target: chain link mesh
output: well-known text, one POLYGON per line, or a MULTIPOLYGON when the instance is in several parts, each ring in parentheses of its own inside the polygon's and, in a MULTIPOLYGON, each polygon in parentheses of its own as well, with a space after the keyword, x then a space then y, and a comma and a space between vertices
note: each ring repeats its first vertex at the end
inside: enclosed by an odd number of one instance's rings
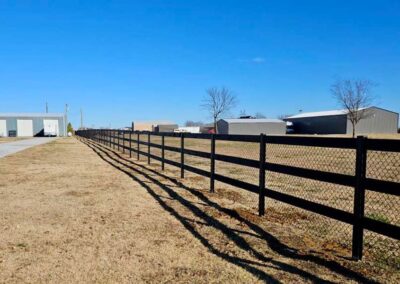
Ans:
MULTIPOLYGON (((356 149, 331 148, 276 144, 266 144, 266 162, 276 164, 353 176, 355 175, 356 149)), ((266 214, 279 216, 280 222, 290 224, 302 234, 320 238, 328 250, 334 244, 342 249, 343 253, 351 254, 351 246, 352 226, 284 203, 267 198, 266 203, 266 214)), ((354 188, 290 175, 266 171, 266 188, 277 191, 320 204, 353 213, 354 199, 354 188)), ((388 265, 400 270, 400 242, 373 232, 365 231, 364 243, 365 247, 364 254, 366 258, 374 260, 377 264, 388 265)), ((365 195, 365 216, 378 221, 400 226, 400 216, 398 212, 400 205, 400 197, 372 191, 367 189, 365 195)), ((380 180, 400 183, 400 152, 367 151, 367 177, 380 180)), ((258 161, 260 145, 256 142, 241 142, 216 140, 216 154, 258 161)), ((216 174, 257 185, 259 181, 259 169, 215 160, 215 166, 216 174)), ((258 198, 256 194, 250 193, 232 186, 217 182, 216 191, 232 200, 236 206, 244 206, 256 210, 258 198)), ((193 150, 210 153, 211 147, 211 139, 185 138, 185 149, 193 150)), ((210 171, 210 159, 185 154, 185 164, 207 171, 210 171)), ((165 146, 181 148, 181 138, 165 136, 165 146)), ((180 152, 165 150, 165 159, 180 163, 180 152)), ((150 135, 150 142, 162 146, 162 137, 157 135, 150 135)), ((151 147, 151 154, 161 158, 161 148, 151 147)), ((140 141, 148 142, 148 134, 140 134, 140 141)), ((176 173, 179 169, 166 163, 165 167, 176 173)), ((140 144, 140 152, 148 153, 147 145, 140 144)), ((197 180, 207 187, 205 177, 197 180)), ((187 172, 186 176, 192 179, 195 174, 187 172)), ((137 143, 133 142, 131 147, 137 150, 137 143)), ((146 156, 140 155, 142 161, 147 160, 146 156)), ((129 148, 129 141, 124 141, 125 146, 129 148)), ((161 163, 152 158, 152 163, 161 163)), ((136 132, 131 138, 137 139, 136 132)), ((125 133, 125 138, 129 138, 129 133, 125 133)), ((136 153, 131 156, 136 158, 136 153)), ((130 154, 127 149, 125 153, 130 154)))
MULTIPOLYGON (((209 139, 186 138, 185 138, 185 149, 198 151, 206 153, 210 153, 211 147, 211 140, 209 139)), ((199 157, 191 155, 185 154, 185 164, 189 165, 190 166, 198 168, 209 172, 210 170, 210 159, 208 158, 199 157)))
MULTIPOLYGON (((354 149, 345 149, 316 147, 292 145, 272 144, 267 144, 266 149, 266 162, 271 163, 307 169, 316 170, 349 175, 354 175, 356 154, 354 149)), ((266 171, 266 188, 287 194, 320 204, 350 212, 353 212, 354 188, 295 176, 266 171)), ((351 250, 351 240, 352 226, 333 219, 327 218, 311 212, 277 201, 267 199, 267 211, 272 210, 279 213, 283 221, 293 225, 304 234, 312 235, 319 238, 328 246, 333 242, 337 243, 348 255, 351 250)))
MULTIPOLYGON (((242 142, 224 141, 216 140, 216 146, 215 153, 218 154, 235 157, 259 161, 259 144, 252 142, 242 142)), ((243 166, 216 160, 216 173, 232 178, 256 185, 258 185, 259 181, 259 169, 251 167, 243 166)))
MULTIPOLYGON (((367 189, 365 199, 365 216, 375 220, 395 225, 400 227, 400 216, 399 212, 400 204, 400 196, 397 196, 371 191, 367 189)), ((400 183, 400 153, 396 152, 372 151, 367 151, 367 177, 380 180, 400 183)), ((400 270, 400 241, 389 238, 372 232, 366 231, 364 241, 365 248, 373 258, 379 263, 388 265, 400 270)))

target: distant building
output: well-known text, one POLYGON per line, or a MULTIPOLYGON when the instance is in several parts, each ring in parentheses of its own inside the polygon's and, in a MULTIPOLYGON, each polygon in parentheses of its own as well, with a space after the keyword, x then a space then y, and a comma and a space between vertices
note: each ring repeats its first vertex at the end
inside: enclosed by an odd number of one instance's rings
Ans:
POLYGON ((215 130, 214 123, 205 123, 207 124, 203 124, 200 128, 200 132, 202 133, 209 134, 214 134, 215 132, 215 130))
POLYGON ((172 122, 168 121, 144 121, 142 122, 133 122, 132 125, 132 130, 135 131, 142 131, 161 132, 174 132, 174 130, 178 128, 178 125, 172 122))
POLYGON ((286 122, 278 119, 262 119, 246 118, 242 119, 222 119, 217 122, 217 129, 218 134, 231 134, 254 135, 258 135, 262 133, 269 135, 282 135, 286 134, 286 122))
MULTIPOLYGON (((332 110, 330 111, 312 112, 299 114, 285 118, 284 120, 292 123, 293 132, 297 134, 352 134, 352 125, 348 118, 348 112, 345 110, 332 110)), ((360 110, 365 112, 366 117, 359 121, 359 122, 356 126, 356 134, 385 133, 397 133, 398 129, 399 114, 391 111, 376 107, 362 108, 360 110)))
POLYGON ((52 136, 66 136, 66 118, 65 114, 53 113, 0 113, 0 137, 5 137, 9 136, 16 137, 29 137, 52 136))
POLYGON ((200 132, 201 128, 200 126, 187 126, 185 127, 180 127, 174 130, 174 132, 179 133, 202 133, 200 132))

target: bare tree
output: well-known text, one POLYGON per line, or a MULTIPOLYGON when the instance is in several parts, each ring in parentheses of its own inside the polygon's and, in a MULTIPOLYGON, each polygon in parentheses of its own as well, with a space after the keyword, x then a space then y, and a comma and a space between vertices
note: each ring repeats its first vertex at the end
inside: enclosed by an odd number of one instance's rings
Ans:
POLYGON ((236 106, 237 102, 237 98, 230 89, 224 87, 220 88, 213 87, 207 90, 207 94, 203 101, 202 107, 209 112, 213 120, 214 128, 217 133, 217 120, 222 116, 227 114, 232 108, 236 106))
POLYGON ((355 138, 356 125, 363 119, 369 116, 370 114, 366 108, 370 107, 372 102, 374 98, 371 93, 372 88, 376 85, 374 83, 368 80, 337 80, 331 87, 331 91, 333 96, 338 102, 345 110, 347 114, 348 119, 352 125, 352 137, 355 138))
POLYGON ((193 121, 189 120, 185 122, 185 126, 188 127, 198 126, 202 126, 205 124, 201 121, 193 121))
POLYGON ((263 119, 267 117, 263 114, 264 113, 258 112, 256 113, 255 113, 254 117, 257 119, 263 119))
POLYGON ((243 117, 247 116, 246 109, 245 111, 244 109, 240 111, 239 116, 239 117, 243 117))
POLYGON ((277 118, 281 120, 283 120, 288 117, 293 116, 290 114, 280 114, 282 115, 278 115, 277 118))

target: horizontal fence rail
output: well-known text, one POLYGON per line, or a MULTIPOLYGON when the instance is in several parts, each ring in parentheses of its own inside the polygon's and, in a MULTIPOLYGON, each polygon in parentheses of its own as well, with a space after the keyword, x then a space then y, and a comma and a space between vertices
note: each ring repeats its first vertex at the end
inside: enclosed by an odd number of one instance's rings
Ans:
POLYGON ((360 260, 363 255, 363 240, 364 230, 368 230, 400 241, 400 230, 399 226, 365 216, 365 197, 366 191, 370 191, 387 194, 393 196, 400 196, 400 182, 383 180, 366 176, 368 151, 380 151, 400 153, 400 140, 389 140, 369 139, 361 136, 356 139, 349 138, 305 137, 283 136, 247 135, 230 135, 206 134, 143 132, 121 130, 91 129, 78 131, 76 135, 100 143, 124 153, 128 153, 131 158, 134 152, 139 161, 140 156, 147 157, 148 164, 153 159, 161 162, 162 171, 165 164, 171 165, 180 169, 180 177, 184 178, 186 170, 210 179, 210 192, 215 191, 214 182, 219 181, 259 195, 259 215, 265 214, 265 198, 276 200, 353 226, 352 243, 352 255, 354 259, 360 260), (355 151, 354 174, 345 174, 305 168, 272 162, 267 162, 268 152, 268 145, 274 144, 341 149, 350 149, 355 151), (354 189, 353 213, 268 188, 265 184, 266 175, 270 172, 350 187, 354 189), (255 143, 259 146, 259 156, 258 160, 216 153, 215 141, 229 141, 255 143), (216 173, 216 165, 215 160, 231 164, 243 166, 259 170, 259 183, 255 184, 216 173), (196 139, 210 140, 210 147, 208 152, 185 148, 185 139, 196 139), (209 171, 185 164, 185 155, 197 157, 210 160, 210 167, 209 171), (176 153, 179 157, 179 162, 165 158, 165 151, 176 153), (165 145, 167 137, 179 138, 178 146, 165 145), (161 144, 151 142, 150 136, 160 137, 161 144), (160 156, 151 154, 151 148, 160 150, 160 156))

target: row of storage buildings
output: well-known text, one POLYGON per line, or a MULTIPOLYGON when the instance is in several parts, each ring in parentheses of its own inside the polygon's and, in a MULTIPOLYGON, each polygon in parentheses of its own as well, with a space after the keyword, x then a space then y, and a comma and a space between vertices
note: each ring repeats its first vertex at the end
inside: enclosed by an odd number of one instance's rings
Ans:
MULTIPOLYGON (((277 119, 262 119, 250 118, 228 119, 220 119, 217 123, 217 131, 215 131, 213 123, 196 127, 179 127, 177 124, 170 121, 158 121, 136 122, 132 122, 132 129, 136 131, 167 132, 183 132, 206 133, 232 134, 247 135, 258 135, 262 133, 269 135, 283 135, 288 133, 299 134, 351 134, 353 129, 348 117, 347 111, 343 110, 333 110, 320 112, 302 113, 284 118, 283 120, 277 119)), ((55 113, 0 113, 0 137, 13 136, 23 137, 46 136, 66 136, 66 118, 65 114, 55 113)), ((399 114, 392 111, 376 107, 371 107, 359 110, 363 112, 364 117, 356 126, 356 135, 376 133, 397 133, 399 125, 399 114)))
MULTIPOLYGON (((302 113, 284 118, 283 120, 277 119, 258 119, 254 118, 220 119, 217 123, 217 133, 222 134, 257 135, 262 133, 272 135, 283 135, 288 133, 295 134, 339 134, 344 135, 352 133, 352 125, 348 117, 348 112, 344 110, 333 110, 329 111, 302 113)), ((375 106, 358 110, 363 115, 363 119, 357 123, 355 132, 358 135, 364 134, 393 133, 398 133, 399 113, 376 107, 375 106)), ((178 125, 169 121, 156 121, 152 122, 135 122, 131 125, 133 130, 163 132, 185 132, 206 133, 215 132, 213 125, 209 125, 197 127, 178 127, 178 125)))

